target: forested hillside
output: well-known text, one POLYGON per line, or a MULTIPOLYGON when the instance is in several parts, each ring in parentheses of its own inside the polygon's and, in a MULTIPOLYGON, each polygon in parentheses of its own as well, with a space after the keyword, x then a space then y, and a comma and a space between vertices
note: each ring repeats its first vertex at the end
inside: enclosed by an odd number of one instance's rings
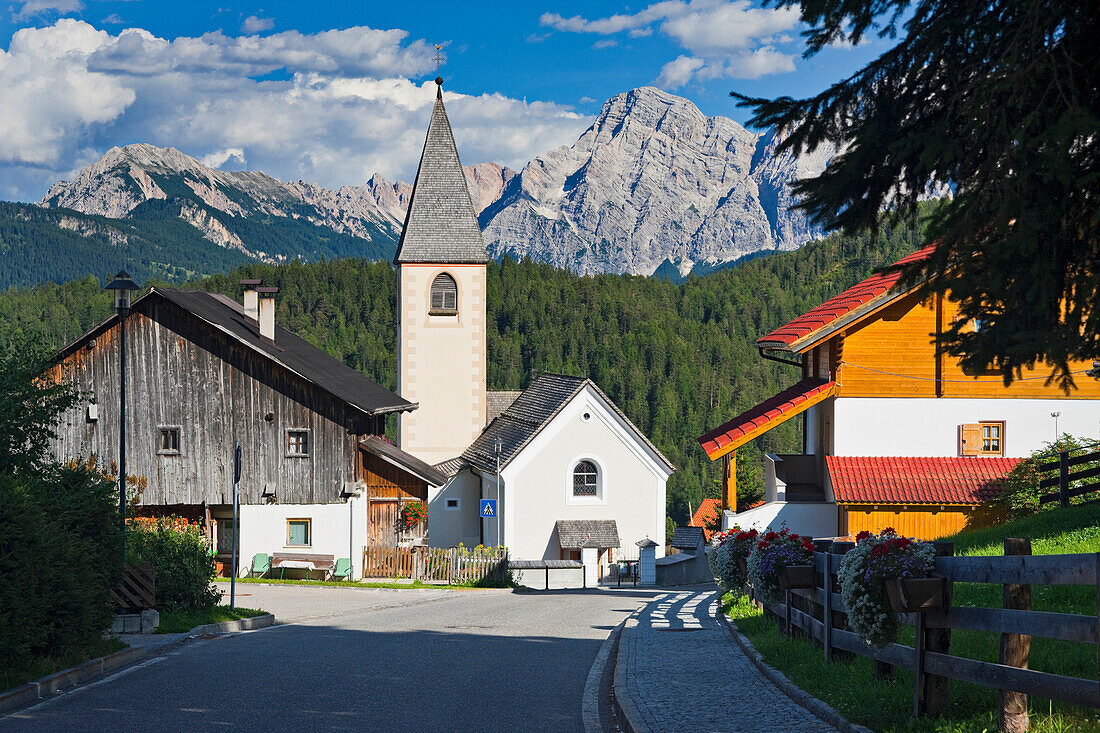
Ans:
MULTIPOLYGON (((653 278, 606 275, 583 277, 542 264, 508 261, 488 264, 489 349, 488 379, 491 390, 524 388, 537 370, 591 376, 680 469, 669 482, 668 513, 680 522, 703 497, 717 495, 718 467, 710 463, 694 438, 799 379, 798 369, 761 359, 752 345, 756 338, 913 250, 919 240, 916 230, 898 229, 877 236, 831 237, 793 252, 756 259, 704 277, 691 277, 679 285, 653 278)), ((278 288, 278 321, 390 389, 396 388, 395 339, 396 274, 390 265, 355 258, 306 264, 250 265, 190 285, 240 297, 239 278, 258 277, 278 288)), ((7 348, 22 335, 60 346, 109 314, 109 297, 91 277, 61 285, 47 284, 0 294, 0 342, 7 348)), ((743 449, 737 465, 742 488, 760 483, 762 452, 795 450, 800 446, 799 421, 792 421, 743 449)))

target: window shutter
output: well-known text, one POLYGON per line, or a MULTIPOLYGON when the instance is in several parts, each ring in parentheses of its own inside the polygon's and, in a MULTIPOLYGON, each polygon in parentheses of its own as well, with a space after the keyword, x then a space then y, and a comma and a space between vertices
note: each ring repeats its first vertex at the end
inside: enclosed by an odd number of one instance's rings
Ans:
POLYGON ((966 456, 981 454, 982 443, 981 424, 964 424, 959 426, 959 455, 966 456))

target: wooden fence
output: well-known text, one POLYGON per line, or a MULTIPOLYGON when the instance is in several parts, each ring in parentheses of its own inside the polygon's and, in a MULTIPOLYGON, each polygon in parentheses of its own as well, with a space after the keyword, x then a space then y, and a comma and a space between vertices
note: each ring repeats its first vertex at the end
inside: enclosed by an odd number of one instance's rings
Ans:
POLYGON ((410 578, 424 582, 475 583, 485 580, 505 581, 508 567, 507 549, 472 550, 457 548, 403 547, 367 547, 364 552, 364 577, 387 578, 410 578))
POLYGON ((125 565, 123 576, 118 587, 111 590, 111 598, 119 607, 134 611, 155 608, 155 574, 152 562, 145 562, 134 565, 130 564, 125 565))
POLYGON ((1070 498, 1100 491, 1100 465, 1086 465, 1100 462, 1100 442, 1077 449, 1064 451, 1050 456, 1057 456, 1055 460, 1042 463, 1038 466, 1040 473, 1058 472, 1056 475, 1041 479, 1039 485, 1039 489, 1058 488, 1057 492, 1040 496, 1040 504, 1058 501, 1062 507, 1068 507, 1070 498), (1070 455, 1081 450, 1092 451, 1077 455, 1070 455), (1085 482, 1091 478, 1095 480, 1085 482))
POLYGON ((846 612, 836 575, 844 554, 855 545, 849 542, 818 541, 813 557, 814 587, 785 591, 785 603, 765 608, 784 622, 789 633, 797 629, 821 643, 826 661, 839 652, 871 657, 882 670, 892 666, 914 671, 913 716, 938 715, 947 706, 947 677, 999 690, 999 717, 1001 730, 1026 730, 1027 695, 1095 708, 1100 707, 1100 682, 1027 669, 1031 636, 1097 645, 1100 650, 1100 616, 1030 611, 1030 585, 1092 585, 1100 602, 1097 580, 1100 573, 1100 553, 1035 556, 1030 555, 1030 540, 1006 539, 1006 556, 953 557, 953 543, 937 543, 936 574, 945 579, 946 611, 899 614, 899 623, 915 626, 915 647, 893 644, 881 650, 872 649, 847 628, 846 612), (994 664, 950 655, 951 628, 1001 633, 999 661, 994 664), (1004 608, 949 607, 954 582, 997 584, 1004 585, 1004 608), (1023 727, 1010 721, 1023 715, 1023 727))

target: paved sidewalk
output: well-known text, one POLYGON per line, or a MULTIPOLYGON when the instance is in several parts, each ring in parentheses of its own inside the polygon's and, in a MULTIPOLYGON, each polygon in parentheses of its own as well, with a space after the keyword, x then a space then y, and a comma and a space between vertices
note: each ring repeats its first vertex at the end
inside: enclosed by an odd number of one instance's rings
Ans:
POLYGON ((838 730, 789 698, 761 673, 731 640, 729 631, 716 617, 720 595, 717 591, 670 592, 649 603, 635 620, 628 620, 621 637, 616 674, 616 690, 620 702, 641 732, 645 725, 652 731, 741 731, 746 732, 802 731, 815 733, 838 730))
MULTIPOLYGON (((456 592, 448 590, 397 590, 324 586, 316 586, 246 583, 237 583, 236 588, 236 606, 259 609, 275 614, 277 624, 305 619, 340 615, 387 607, 420 603, 444 598, 456 592)), ((223 594, 222 603, 229 604, 229 583, 220 582, 215 584, 223 594)))

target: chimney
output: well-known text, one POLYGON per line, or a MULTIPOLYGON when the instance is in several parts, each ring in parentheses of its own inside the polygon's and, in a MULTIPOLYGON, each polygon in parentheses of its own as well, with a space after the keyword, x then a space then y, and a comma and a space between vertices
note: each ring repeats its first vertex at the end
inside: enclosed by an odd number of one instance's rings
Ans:
POLYGON ((258 316, 259 334, 261 339, 271 344, 275 344, 275 294, 280 290, 276 287, 257 287, 256 291, 258 298, 258 316))
POLYGON ((246 279, 238 282, 244 287, 243 300, 244 313, 247 318, 254 323, 258 323, 258 319, 259 315, 258 296, 256 288, 262 284, 262 280, 258 279, 246 279))

